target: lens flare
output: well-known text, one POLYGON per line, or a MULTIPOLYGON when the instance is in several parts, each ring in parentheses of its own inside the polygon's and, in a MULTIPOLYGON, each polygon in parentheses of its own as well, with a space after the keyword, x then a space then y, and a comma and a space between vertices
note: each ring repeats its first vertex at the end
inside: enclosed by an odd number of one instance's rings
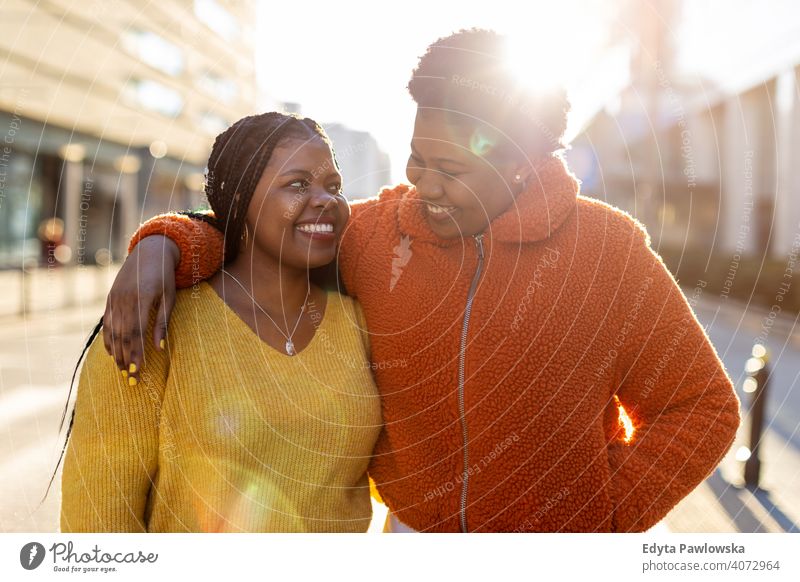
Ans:
POLYGON ((470 138, 470 149, 474 154, 482 157, 489 153, 496 144, 496 141, 478 129, 476 129, 470 138))

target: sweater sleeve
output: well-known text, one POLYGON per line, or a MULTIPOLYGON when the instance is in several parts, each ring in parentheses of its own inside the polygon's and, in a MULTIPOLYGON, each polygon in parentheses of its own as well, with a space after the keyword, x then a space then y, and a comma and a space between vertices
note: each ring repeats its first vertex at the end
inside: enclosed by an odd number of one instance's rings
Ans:
POLYGON ((117 368, 113 358, 105 352, 102 337, 98 336, 90 347, 80 375, 73 423, 64 462, 60 527, 62 532, 141 532, 147 530, 146 511, 148 500, 158 469, 159 435, 159 420, 168 370, 166 356, 147 345, 139 385, 130 387, 117 368))
POLYGON ((634 430, 627 442, 617 433, 610 441, 608 452, 611 475, 611 493, 614 506, 613 527, 618 532, 641 531, 651 528, 713 471, 732 444, 740 421, 739 403, 732 384, 706 333, 696 318, 690 305, 661 259, 650 247, 647 232, 638 224, 634 231, 633 246, 626 269, 631 285, 625 285, 625 308, 617 338, 623 339, 616 371, 617 398, 632 421, 634 430))
POLYGON ((180 252, 180 260, 175 273, 177 288, 186 288, 210 277, 221 268, 223 260, 224 240, 221 232, 205 221, 178 213, 167 213, 156 216, 142 224, 134 234, 129 245, 129 253, 142 238, 152 235, 162 235, 168 237, 178 245, 180 252))

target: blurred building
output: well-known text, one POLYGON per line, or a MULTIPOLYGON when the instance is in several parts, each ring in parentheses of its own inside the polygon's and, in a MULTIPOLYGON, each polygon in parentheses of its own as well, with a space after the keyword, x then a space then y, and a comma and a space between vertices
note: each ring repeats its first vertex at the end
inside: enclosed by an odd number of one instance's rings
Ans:
POLYGON ((629 4, 626 42, 631 43, 630 84, 586 124, 569 154, 584 181, 583 192, 628 210, 646 224, 656 246, 709 253, 713 250, 728 256, 782 258, 799 248, 795 237, 800 233, 800 176, 795 168, 800 161, 800 28, 796 3, 776 2, 768 12, 756 0, 742 0, 729 10, 714 10, 714 2, 704 2, 708 12, 685 13, 691 3, 649 1, 629 4), (689 46, 683 26, 696 26, 706 38, 702 46, 689 46), (692 69, 693 62, 716 56, 720 58, 702 70, 692 69))
POLYGON ((344 190, 348 199, 357 199, 370 197, 377 195, 381 187, 391 184, 391 166, 389 156, 381 150, 375 138, 368 132, 352 130, 338 123, 331 123, 324 126, 327 133, 332 140, 336 155, 344 181, 344 190))
POLYGON ((55 217, 63 221, 61 261, 82 264, 94 262, 97 251, 108 248, 116 260, 124 256, 127 240, 141 219, 162 211, 201 204, 202 172, 214 137, 232 122, 254 111, 258 103, 254 64, 255 2, 238 0, 168 0, 144 4, 130 0, 85 3, 51 0, 32 2, 12 0, 1 7, 5 32, 0 39, 2 85, 0 96, 0 268, 43 257, 43 249, 54 246, 37 238, 47 220, 55 217))

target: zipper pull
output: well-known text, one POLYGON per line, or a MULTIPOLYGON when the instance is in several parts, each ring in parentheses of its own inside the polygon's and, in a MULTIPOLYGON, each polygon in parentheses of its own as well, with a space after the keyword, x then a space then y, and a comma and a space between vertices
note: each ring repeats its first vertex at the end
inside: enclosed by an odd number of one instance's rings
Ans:
POLYGON ((474 236, 476 243, 479 258, 484 260, 484 251, 483 240, 484 234, 482 233, 474 236))

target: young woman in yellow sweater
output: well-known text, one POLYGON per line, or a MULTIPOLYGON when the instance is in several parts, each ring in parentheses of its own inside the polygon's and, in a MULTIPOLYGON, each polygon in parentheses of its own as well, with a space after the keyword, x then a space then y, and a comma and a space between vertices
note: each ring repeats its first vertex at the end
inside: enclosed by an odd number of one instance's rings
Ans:
POLYGON ((336 257, 337 245, 349 217, 349 208, 341 193, 341 180, 328 138, 313 120, 288 115, 268 113, 241 119, 217 138, 209 159, 206 192, 218 224, 225 233, 225 266, 216 276, 178 293, 168 335, 160 350, 146 342, 143 369, 121 373, 98 336, 92 344, 82 370, 65 461, 62 485, 61 530, 67 532, 226 532, 362 532, 368 528, 372 514, 366 468, 381 427, 380 403, 369 365, 369 342, 361 308, 353 299, 320 286, 326 268, 336 257))

